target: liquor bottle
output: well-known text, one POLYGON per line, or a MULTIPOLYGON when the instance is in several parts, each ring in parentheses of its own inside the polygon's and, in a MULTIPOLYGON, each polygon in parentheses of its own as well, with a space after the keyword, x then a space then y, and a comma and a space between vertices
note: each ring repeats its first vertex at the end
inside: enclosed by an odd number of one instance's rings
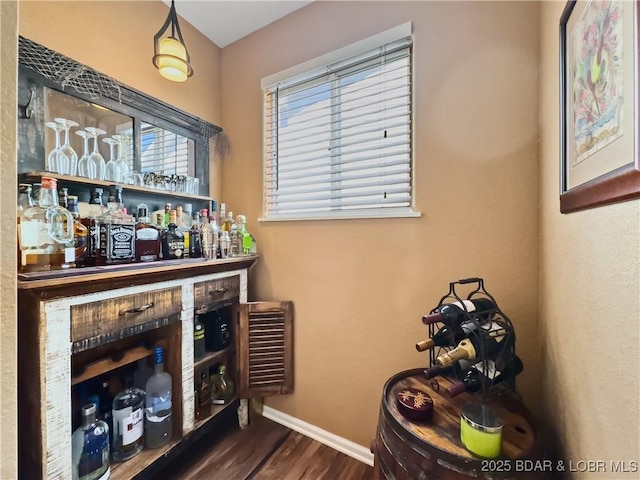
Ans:
POLYGON ((61 268, 66 263, 75 260, 75 252, 73 246, 73 218, 69 211, 59 206, 56 180, 49 177, 42 177, 42 184, 38 205, 27 208, 23 213, 20 220, 20 272, 28 272, 52 270, 61 268))
POLYGON ((223 225, 226 218, 226 204, 221 202, 220 207, 220 212, 218 216, 219 224, 218 223, 219 231, 222 232, 223 230, 223 225))
POLYGON ((72 478, 80 480, 107 480, 110 476, 110 466, 109 427, 105 422, 96 418, 96 404, 90 403, 82 407, 82 425, 72 434, 72 478))
POLYGON ((229 257, 229 253, 231 244, 231 240, 229 234, 230 233, 226 231, 222 231, 220 238, 220 258, 225 259, 229 257))
POLYGON ((112 458, 116 461, 125 461, 135 456, 142 450, 144 442, 144 404, 145 392, 132 386, 132 377, 128 376, 125 381, 125 389, 119 393, 114 397, 112 405, 113 429, 112 458))
POLYGON ((219 366, 218 372, 210 377, 212 404, 225 404, 229 402, 234 393, 234 383, 228 376, 226 372, 226 366, 224 365, 219 366))
POLYGON ((231 341, 231 329, 229 321, 227 317, 222 315, 218 309, 209 315, 206 327, 206 349, 210 351, 218 351, 227 347, 231 341))
POLYGON ((445 389, 448 396, 453 397, 465 391, 472 392, 477 392, 501 382, 506 378, 511 378, 520 373, 523 369, 523 364, 519 357, 513 355, 506 361, 499 362, 489 359, 486 362, 486 374, 485 371, 485 362, 480 361, 470 367, 461 379, 452 383, 449 387, 445 389))
POLYGON ((223 221, 222 227, 222 231, 231 232, 231 228, 234 222, 233 212, 229 211, 228 213, 227 211, 226 217, 221 218, 222 223, 223 221))
POLYGON ((189 250, 190 236, 189 234, 190 226, 187 226, 184 221, 184 215, 182 206, 176 206, 176 217, 177 231, 183 234, 184 247, 183 252, 183 258, 190 258, 189 250))
POLYGON ((199 420, 205 419, 211 415, 211 398, 210 381, 207 369, 206 368, 199 371, 196 375, 196 419, 199 420))
POLYGON ((112 407, 113 399, 110 392, 110 385, 108 379, 103 379, 99 381, 99 388, 98 395, 99 399, 98 418, 106 423, 109 428, 109 445, 111 445, 113 441, 113 426, 112 407))
POLYGON ((142 203, 137 206, 138 214, 138 220, 135 226, 135 251, 136 261, 145 262, 158 260, 160 256, 160 232, 156 226, 151 224, 148 215, 148 208, 146 204, 142 203))
MULTIPOLYGON (((66 244, 66 248, 74 248, 74 258, 65 258, 65 262, 62 264, 61 268, 65 269, 72 268, 76 268, 75 255, 75 229, 73 226, 74 230, 74 239, 66 244)), ((59 194, 59 206, 69 211, 69 197, 67 188, 61 188, 59 194)), ((66 231, 66 224, 62 228, 66 231)))
POLYGON ((100 242, 96 257, 96 265, 130 263, 135 261, 135 220, 125 212, 122 200, 122 186, 113 184, 107 205, 108 209, 100 219, 100 242))
POLYGON ((247 230, 246 225, 246 217, 243 215, 238 215, 236 218, 236 223, 238 227, 238 233, 240 241, 241 253, 245 255, 252 254, 257 254, 257 249, 256 242, 254 236, 247 230))
POLYGON ((169 227, 168 226, 170 222, 170 213, 172 205, 171 203, 166 203, 164 207, 164 223, 163 223, 165 227, 169 227))
POLYGON ((206 333, 204 325, 200 321, 199 315, 196 315, 194 322, 194 359, 196 360, 201 358, 205 355, 206 351, 205 342, 205 333, 206 333))
POLYGON ((96 265, 97 253, 100 243, 100 231, 99 220, 104 213, 104 206, 102 200, 103 188, 96 188, 91 191, 89 202, 89 210, 87 216, 81 220, 82 224, 88 228, 88 237, 87 256, 83 266, 91 266, 96 265))
POLYGON ((148 448, 157 448, 163 446, 171 440, 172 434, 172 403, 171 380, 170 374, 164 371, 163 364, 163 346, 156 346, 154 349, 154 373, 148 380, 146 384, 146 408, 145 412, 146 436, 146 444, 148 448))
POLYGON ((436 332, 431 338, 417 343, 416 348, 417 351, 422 352, 437 346, 442 347, 451 346, 455 345, 468 336, 468 333, 476 329, 476 324, 470 321, 462 324, 462 325, 453 327, 448 325, 445 325, 436 332))
MULTIPOLYGON (((17 209, 17 223, 18 245, 21 245, 21 228, 20 226, 22 217, 25 211, 33 206, 32 193, 32 188, 30 184, 24 184, 20 183, 18 187, 19 187, 19 191, 17 209)), ((18 249, 18 264, 20 264, 20 257, 21 259, 20 249, 18 249)))
POLYGON ((192 224, 189 233, 189 254, 191 258, 201 258, 203 254, 201 246, 202 241, 201 234, 200 223, 199 218, 200 214, 197 212, 193 214, 192 224))
POLYGON ((241 242, 240 238, 238 234, 238 225, 233 220, 229 227, 230 228, 229 233, 230 242, 229 253, 229 257, 237 257, 241 252, 241 242))
POLYGON ((88 256, 88 246, 89 230, 80 220, 80 214, 78 208, 78 197, 74 195, 68 195, 68 209, 72 215, 74 220, 73 224, 74 234, 75 264, 77 267, 81 267, 86 263, 88 256))
POLYGON ((461 325, 467 318, 467 314, 487 318, 496 309, 496 305, 492 300, 483 297, 462 301, 464 302, 455 302, 441 305, 436 313, 423 316, 422 320, 425 325, 428 325, 439 322, 452 326, 461 325))
POLYGON ((499 351, 503 345, 502 342, 505 337, 506 331, 503 326, 493 321, 488 328, 482 328, 470 333, 468 337, 458 343, 455 348, 437 357, 436 363, 444 367, 450 366, 457 361, 462 360, 472 360, 479 357, 482 353, 486 357, 493 355, 499 351))
POLYGON ((164 260, 179 259, 183 258, 184 248, 184 238, 182 233, 177 231, 176 218, 176 211, 171 209, 169 222, 167 231, 162 233, 161 241, 162 247, 162 255, 164 260))
POLYGON ((201 226, 202 238, 202 243, 201 245, 203 256, 208 259, 212 260, 216 258, 217 246, 217 240, 218 234, 216 222, 211 223, 207 209, 201 209, 201 218, 202 222, 201 226))

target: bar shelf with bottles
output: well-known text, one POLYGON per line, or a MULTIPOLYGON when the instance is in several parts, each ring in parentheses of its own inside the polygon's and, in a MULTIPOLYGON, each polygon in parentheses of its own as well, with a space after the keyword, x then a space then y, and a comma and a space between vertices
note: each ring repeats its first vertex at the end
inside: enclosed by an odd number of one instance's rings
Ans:
POLYGON ((170 203, 165 203, 163 208, 149 208, 146 203, 130 204, 137 213, 134 217, 126 207, 122 197, 123 185, 110 183, 107 188, 108 199, 106 207, 103 202, 104 188, 92 186, 88 203, 78 201, 78 195, 70 195, 67 187, 58 189, 57 179, 52 176, 43 176, 37 199, 33 198, 32 184, 19 184, 18 213, 19 257, 20 261, 19 280, 25 281, 84 275, 130 268, 146 268, 151 265, 158 266, 158 262, 195 263, 256 255, 256 239, 246 229, 246 217, 240 214, 235 219, 232 212, 226 212, 225 204, 221 204, 220 217, 217 216, 217 203, 211 199, 211 210, 204 208, 192 212, 192 204, 179 205, 174 209, 170 203))
POLYGON ((429 368, 425 369, 425 377, 445 376, 455 382, 445 392, 450 396, 455 396, 465 391, 478 394, 485 400, 490 397, 508 395, 519 398, 516 391, 515 378, 522 370, 522 363, 516 354, 516 335, 511 321, 499 307, 496 300, 485 288, 483 278, 469 278, 450 282, 448 292, 428 314, 423 316, 422 321, 428 328, 429 339, 416 343, 416 349, 421 352, 429 349, 429 368), (468 285, 472 285, 472 291, 465 295, 460 291, 468 285))

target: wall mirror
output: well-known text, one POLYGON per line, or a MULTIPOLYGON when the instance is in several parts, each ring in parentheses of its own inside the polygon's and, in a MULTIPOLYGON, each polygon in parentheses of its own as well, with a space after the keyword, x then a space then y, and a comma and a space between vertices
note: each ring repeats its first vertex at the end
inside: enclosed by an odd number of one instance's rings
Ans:
MULTIPOLYGON (((145 180, 153 182, 155 177, 143 173, 196 178, 193 195, 209 196, 209 140, 220 132, 221 128, 120 83, 116 80, 21 36, 19 42, 18 107, 18 173, 22 175, 52 171, 48 154, 67 143, 76 153, 79 165, 84 154, 96 150, 107 164, 112 157, 126 164, 128 171, 140 173, 131 183, 143 187, 140 191, 144 194, 145 180)), ((64 167, 56 166, 62 170, 56 172, 64 176, 64 167)), ((75 177, 84 177, 76 170, 75 177)))

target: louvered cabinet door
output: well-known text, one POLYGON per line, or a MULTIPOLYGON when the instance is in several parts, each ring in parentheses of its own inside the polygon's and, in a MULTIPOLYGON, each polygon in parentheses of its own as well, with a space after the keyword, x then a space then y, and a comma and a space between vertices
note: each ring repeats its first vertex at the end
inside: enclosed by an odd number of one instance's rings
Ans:
POLYGON ((293 302, 252 302, 235 305, 237 366, 238 372, 238 392, 242 398, 261 397, 289 393, 293 390, 293 302))

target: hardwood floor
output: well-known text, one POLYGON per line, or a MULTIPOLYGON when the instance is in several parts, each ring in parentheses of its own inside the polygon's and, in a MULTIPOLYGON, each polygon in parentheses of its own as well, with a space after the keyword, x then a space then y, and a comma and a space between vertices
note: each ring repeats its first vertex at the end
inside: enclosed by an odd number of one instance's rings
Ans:
POLYGON ((373 478, 373 468, 335 450, 256 414, 251 425, 245 430, 235 428, 228 432, 219 432, 212 436, 218 439, 203 439, 188 452, 157 476, 157 480, 334 480, 368 480, 373 478))

